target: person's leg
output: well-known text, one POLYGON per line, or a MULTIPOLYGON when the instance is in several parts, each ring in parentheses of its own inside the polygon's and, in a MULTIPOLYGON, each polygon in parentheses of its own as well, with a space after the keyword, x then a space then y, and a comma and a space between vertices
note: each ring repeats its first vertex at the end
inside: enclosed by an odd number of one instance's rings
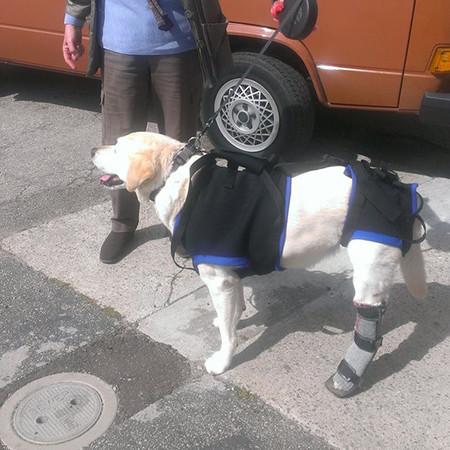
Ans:
POLYGON ((151 78, 154 100, 158 102, 161 112, 158 122, 159 132, 181 141, 186 141, 198 131, 200 123, 200 99, 202 87, 201 74, 198 59, 197 50, 174 55, 156 56, 150 57, 151 78))
MULTIPOLYGON (((112 145, 116 143, 117 138, 135 131, 144 131, 147 126, 147 103, 149 84, 148 62, 146 58, 124 55, 106 51, 104 59, 102 94, 102 108, 103 118, 102 139, 103 145, 112 145)), ((114 263, 122 258, 126 252, 126 248, 133 237, 139 218, 139 203, 135 194, 124 190, 111 191, 113 215, 112 220, 112 230, 103 245, 100 254, 100 259, 106 263, 114 263)))

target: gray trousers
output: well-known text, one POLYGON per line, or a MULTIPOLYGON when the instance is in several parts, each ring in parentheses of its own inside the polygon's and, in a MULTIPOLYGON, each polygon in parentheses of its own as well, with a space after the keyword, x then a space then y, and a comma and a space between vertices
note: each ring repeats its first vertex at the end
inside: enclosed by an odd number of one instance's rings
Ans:
MULTIPOLYGON (((150 110, 160 132, 183 142, 195 134, 199 127, 201 84, 201 74, 196 50, 174 55, 156 56, 131 56, 105 51, 102 78, 102 110, 103 118, 102 141, 104 145, 111 145, 116 143, 117 138, 135 131, 146 131, 150 110)), ((132 231, 136 229, 139 219, 139 203, 135 194, 124 190, 111 191, 113 212, 112 221, 112 230, 118 232, 132 231)))

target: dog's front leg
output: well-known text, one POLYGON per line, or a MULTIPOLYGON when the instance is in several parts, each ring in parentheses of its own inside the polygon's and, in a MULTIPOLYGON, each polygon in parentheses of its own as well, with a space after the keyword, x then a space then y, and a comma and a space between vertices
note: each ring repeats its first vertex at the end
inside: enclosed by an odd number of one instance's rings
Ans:
POLYGON ((242 313, 243 295, 243 288, 239 277, 231 269, 219 266, 200 264, 199 269, 200 276, 208 288, 212 301, 217 313, 217 318, 215 322, 219 329, 221 337, 221 349, 205 361, 206 370, 212 374, 221 374, 230 366, 233 355, 237 345, 237 341, 236 328, 242 313))

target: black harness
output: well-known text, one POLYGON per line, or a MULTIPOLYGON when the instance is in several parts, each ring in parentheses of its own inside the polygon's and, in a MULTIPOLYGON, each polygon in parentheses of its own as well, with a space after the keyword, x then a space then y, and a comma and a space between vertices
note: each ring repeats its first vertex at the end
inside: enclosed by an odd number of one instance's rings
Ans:
POLYGON ((352 187, 349 210, 345 223, 341 240, 342 246, 347 246, 350 240, 359 239, 373 241, 400 248, 404 256, 412 244, 422 242, 426 236, 426 230, 424 222, 419 214, 423 206, 423 199, 417 192, 417 184, 408 184, 400 182, 398 174, 385 168, 373 167, 366 161, 352 163, 347 165, 344 173, 352 179, 352 187), (422 236, 418 239, 413 239, 413 225, 416 218, 421 222, 424 231, 422 236))
MULTIPOLYGON (((404 256, 413 243, 421 242, 425 237, 425 231, 421 239, 413 240, 413 225, 416 218, 425 226, 419 215, 423 202, 416 190, 417 185, 401 183, 396 173, 371 166, 366 162, 347 162, 331 157, 303 164, 274 164, 270 161, 238 153, 213 151, 194 162, 190 170, 190 183, 186 202, 176 218, 171 250, 174 261, 177 248, 181 245, 192 258, 195 270, 200 263, 231 266, 242 276, 268 273, 274 270, 282 270, 280 263, 285 237, 289 208, 291 180, 294 175, 331 166, 342 165, 344 173, 353 179, 349 208, 340 243, 345 247, 353 239, 369 240, 400 248, 404 256)), ((186 159, 190 157, 187 150, 186 159)))
POLYGON ((242 276, 268 273, 279 267, 279 261, 282 249, 278 244, 286 223, 284 209, 289 200, 285 194, 287 187, 286 178, 282 172, 273 168, 269 161, 234 153, 222 153, 214 151, 197 160, 191 167, 191 179, 187 199, 176 220, 172 242, 172 256, 175 257, 176 250, 180 244, 192 258, 195 269, 201 263, 206 263, 231 266, 242 276))

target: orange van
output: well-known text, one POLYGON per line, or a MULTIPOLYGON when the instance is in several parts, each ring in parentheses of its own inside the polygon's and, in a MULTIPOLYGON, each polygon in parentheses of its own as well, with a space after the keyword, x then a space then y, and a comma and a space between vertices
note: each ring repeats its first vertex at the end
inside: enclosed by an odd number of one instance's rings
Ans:
MULTIPOLYGON (((226 106, 217 118, 211 131, 213 140, 221 146, 251 152, 266 152, 306 142, 312 134, 315 102, 331 108, 365 109, 420 113, 425 120, 450 126, 450 0, 318 0, 319 13, 316 28, 304 41, 290 40, 279 33, 263 57, 256 58, 255 53, 259 51, 277 26, 270 14, 271 0, 221 0, 222 9, 229 22, 228 30, 235 59, 235 70, 218 84, 205 98, 204 111, 206 117, 225 100, 226 106), (255 67, 237 91, 229 95, 229 88, 234 85, 249 63, 255 63, 255 67)), ((0 10, 0 61, 52 70, 67 71, 61 52, 65 1, 43 0, 34 3, 27 0, 7 1, 0 10)), ((85 70, 85 60, 77 67, 80 74, 85 70)))

